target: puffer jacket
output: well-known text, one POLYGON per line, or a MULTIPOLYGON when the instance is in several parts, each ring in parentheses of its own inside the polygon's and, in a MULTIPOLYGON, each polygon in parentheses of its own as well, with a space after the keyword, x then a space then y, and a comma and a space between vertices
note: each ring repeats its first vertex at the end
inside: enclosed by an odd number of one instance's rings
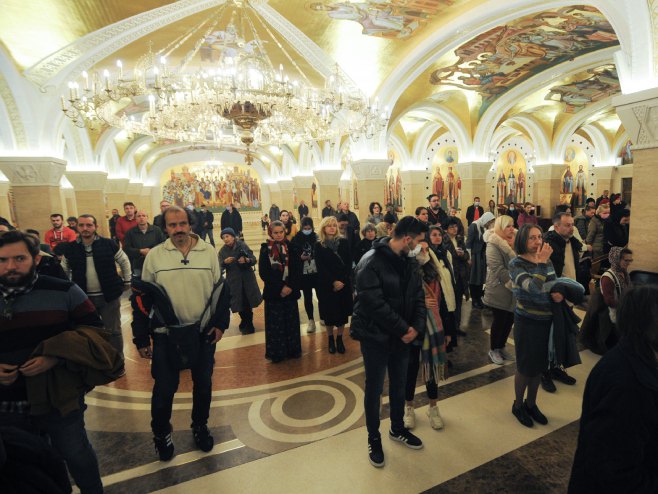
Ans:
POLYGON ((418 263, 415 259, 398 255, 392 251, 389 245, 390 237, 384 237, 373 242, 373 247, 363 257, 356 268, 356 289, 357 293, 350 330, 350 334, 354 339, 393 347, 405 344, 401 340, 410 326, 417 330, 422 340, 426 326, 426 316, 425 297, 418 263))
POLYGON ((599 257, 603 254, 604 248, 604 224, 602 219, 596 214, 589 223, 588 228, 587 236, 585 240, 585 243, 592 246, 593 258, 599 257))
POLYGON ((494 308, 513 312, 516 304, 512 291, 512 283, 509 271, 509 262, 517 255, 505 240, 495 233, 488 235, 488 242, 486 252, 487 269, 486 282, 486 290, 484 296, 484 302, 486 305, 494 308))

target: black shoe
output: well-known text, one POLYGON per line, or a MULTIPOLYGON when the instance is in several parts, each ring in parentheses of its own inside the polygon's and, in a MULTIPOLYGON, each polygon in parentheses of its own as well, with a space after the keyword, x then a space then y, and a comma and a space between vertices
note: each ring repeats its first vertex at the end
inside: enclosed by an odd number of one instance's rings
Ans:
POLYGON ((460 329, 457 329, 456 332, 457 335, 462 336, 466 336, 467 334, 466 332, 460 329))
POLYGON ((336 349, 338 353, 343 354, 345 353, 346 349, 343 342, 342 336, 337 336, 336 341, 336 349))
POLYGON ((370 463, 375 467, 380 468, 384 466, 385 462, 381 439, 380 437, 375 439, 368 439, 369 459, 370 463))
POLYGON ((531 428, 534 424, 532 419, 528 413, 527 409, 524 405, 516 407, 513 402, 512 411, 513 414, 521 424, 527 427, 531 428))
POLYGON ((472 303, 472 307, 479 310, 484 309, 484 305, 479 299, 477 300, 473 299, 472 303))
POLYGON ((171 460, 174 455, 174 447, 172 439, 171 432, 164 435, 155 435, 153 439, 155 447, 155 449, 158 454, 161 461, 167 461, 171 460))
POLYGON ((331 335, 328 338, 328 350, 330 354, 335 354, 336 352, 336 347, 334 337, 335 336, 331 335))
POLYGON ((573 385, 576 383, 576 379, 568 375, 564 369, 557 367, 550 369, 549 374, 551 378, 568 385, 573 385))
POLYGON ((243 335, 254 334, 255 332, 255 328, 253 327, 249 327, 251 328, 246 328, 241 330, 241 334, 243 335))
POLYGON ((392 440, 403 443, 406 446, 412 449, 422 449, 423 445, 422 441, 418 437, 411 433, 408 429, 404 428, 399 432, 393 432, 392 429, 389 433, 389 438, 392 440))
POLYGON ((541 386, 546 392, 553 393, 556 391, 556 387, 548 372, 545 372, 541 374, 541 386))
POLYGON ((531 418, 536 422, 542 425, 547 425, 548 421, 546 417, 539 409, 536 404, 532 407, 528 407, 527 401, 524 401, 524 407, 531 418))
POLYGON ((196 444, 199 449, 204 452, 208 452, 212 450, 214 445, 214 439, 206 425, 202 425, 200 426, 192 426, 193 436, 196 444))

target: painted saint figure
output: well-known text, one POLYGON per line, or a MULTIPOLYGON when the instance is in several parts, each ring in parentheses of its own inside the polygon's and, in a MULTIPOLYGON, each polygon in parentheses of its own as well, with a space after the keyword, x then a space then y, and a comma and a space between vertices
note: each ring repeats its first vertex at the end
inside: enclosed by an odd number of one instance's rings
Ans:
POLYGON ((513 201, 516 195, 517 187, 518 184, 512 168, 508 177, 507 187, 508 189, 508 195, 505 199, 505 203, 508 204, 513 201))
POLYGON ((513 202, 521 202, 521 203, 525 202, 525 196, 526 198, 525 190, 526 192, 525 183, 525 176, 522 169, 519 169, 517 181, 518 184, 517 189, 517 195, 513 202))
POLYGON ((497 204, 505 204, 505 197, 506 185, 507 183, 503 169, 501 168, 497 181, 497 204))

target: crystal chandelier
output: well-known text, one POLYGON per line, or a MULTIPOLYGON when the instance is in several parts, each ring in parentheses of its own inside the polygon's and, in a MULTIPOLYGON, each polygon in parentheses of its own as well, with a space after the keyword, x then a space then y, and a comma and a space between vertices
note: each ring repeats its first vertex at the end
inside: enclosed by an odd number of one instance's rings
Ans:
POLYGON ((100 123, 125 130, 130 134, 150 135, 156 140, 169 140, 196 143, 230 144, 246 147, 246 163, 252 162, 250 146, 279 145, 288 143, 333 140, 349 134, 355 140, 362 136, 371 138, 386 127, 388 109, 381 109, 348 81, 338 66, 322 87, 315 87, 270 28, 247 0, 227 0, 215 14, 155 53, 149 43, 148 52, 141 57, 131 71, 125 70, 121 61, 117 61, 115 70, 89 73, 83 72, 77 81, 69 83, 69 99, 62 98, 62 111, 79 127, 100 123), (266 44, 278 47, 297 76, 295 80, 284 73, 282 63, 277 70, 266 52, 266 44), (203 33, 177 64, 169 64, 167 57, 199 33, 203 33), (267 41, 262 38, 256 25, 269 37, 267 41))

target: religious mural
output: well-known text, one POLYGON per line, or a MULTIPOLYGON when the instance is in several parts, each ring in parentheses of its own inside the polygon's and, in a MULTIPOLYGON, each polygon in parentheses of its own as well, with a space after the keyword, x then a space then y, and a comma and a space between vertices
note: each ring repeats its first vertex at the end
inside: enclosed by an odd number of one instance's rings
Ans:
POLYGON ((629 139, 621 149, 618 156, 621 160, 621 164, 624 165, 629 164, 633 164, 633 156, 631 148, 633 142, 629 139))
POLYGON ((497 205, 508 205, 513 202, 516 203, 522 203, 526 201, 527 181, 528 174, 526 161, 522 153, 515 149, 510 149, 502 151, 497 162, 495 178, 496 202, 497 205))
POLYGON ((231 23, 227 26, 225 31, 215 31, 205 36, 199 50, 200 57, 202 62, 219 62, 222 57, 236 58, 240 55, 247 56, 253 55, 259 47, 259 40, 253 40, 246 42, 238 36, 238 32, 233 24, 231 23))
POLYGON ((394 211, 401 213, 403 210, 402 181, 398 156, 394 151, 390 150, 387 157, 392 161, 392 165, 388 169, 386 173, 385 189, 384 194, 384 200, 385 204, 392 204, 394 208, 394 211))
POLYGON ((481 114, 499 96, 511 88, 539 73, 564 62, 594 51, 618 44, 618 39, 612 27, 603 15, 594 7, 581 5, 553 9, 519 18, 506 25, 496 27, 476 37, 454 51, 457 61, 451 65, 432 71, 429 82, 433 85, 448 85, 479 92, 482 98, 481 114))
POLYGON ((314 179, 314 180, 311 187, 311 208, 316 209, 318 208, 318 196, 317 192, 318 188, 317 179, 314 179))
POLYGON ((431 192, 439 196, 441 201, 441 207, 445 210, 452 207, 459 209, 461 196, 461 180, 457 171, 458 151, 456 146, 441 146, 434 156, 432 163, 432 181, 431 192))
POLYGON ((331 18, 337 20, 347 20, 357 22, 363 27, 362 34, 372 36, 394 39, 404 39, 413 35, 424 26, 438 13, 457 3, 463 3, 465 0, 365 0, 360 2, 344 1, 331 1, 311 2, 309 8, 314 11, 325 12, 331 18))
POLYGON ((560 185, 560 196, 566 195, 561 202, 572 204, 574 208, 584 207, 587 196, 587 182, 588 160, 585 151, 581 148, 575 145, 571 145, 566 149, 564 158, 565 164, 565 168, 561 176, 560 185))
POLYGON ((588 104, 599 101, 618 93, 621 91, 619 79, 614 65, 607 65, 589 70, 585 73, 590 77, 569 84, 556 86, 552 87, 545 98, 546 100, 559 101, 565 103, 565 113, 575 113, 581 110, 588 104))
POLYGON ((163 199, 182 207, 192 203, 197 208, 204 204, 213 212, 222 212, 230 202, 239 210, 255 211, 261 209, 261 191, 258 179, 255 175, 252 168, 242 165, 230 165, 201 164, 172 168, 168 174, 164 174, 161 182, 163 199))
POLYGON ((352 179, 352 201, 351 208, 355 210, 359 210, 358 187, 357 188, 358 183, 357 180, 354 176, 352 179))

